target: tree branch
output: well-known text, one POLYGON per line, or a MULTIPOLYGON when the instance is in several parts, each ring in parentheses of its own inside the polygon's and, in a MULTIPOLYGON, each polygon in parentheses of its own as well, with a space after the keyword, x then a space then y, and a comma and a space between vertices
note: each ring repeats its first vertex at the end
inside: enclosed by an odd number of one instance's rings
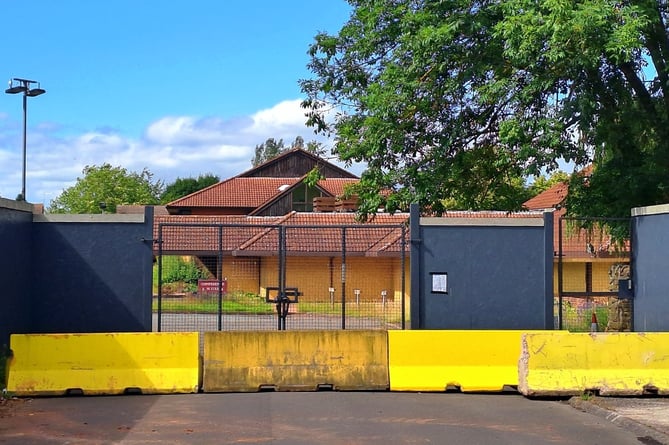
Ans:
POLYGON ((643 108, 650 116, 654 116, 655 112, 651 96, 643 82, 637 74, 632 63, 628 62, 624 62, 619 65, 620 69, 639 99, 643 108))

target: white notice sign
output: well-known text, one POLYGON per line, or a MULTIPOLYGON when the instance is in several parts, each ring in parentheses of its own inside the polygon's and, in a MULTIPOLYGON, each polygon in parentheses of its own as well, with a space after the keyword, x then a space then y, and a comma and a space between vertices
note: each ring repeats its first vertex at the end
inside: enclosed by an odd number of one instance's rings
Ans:
POLYGON ((432 273, 432 293, 448 293, 447 273, 432 273))

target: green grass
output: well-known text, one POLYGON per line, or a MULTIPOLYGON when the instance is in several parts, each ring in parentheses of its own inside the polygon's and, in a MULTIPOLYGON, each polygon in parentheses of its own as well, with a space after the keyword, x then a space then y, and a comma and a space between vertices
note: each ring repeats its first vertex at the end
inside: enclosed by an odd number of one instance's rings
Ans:
MULTIPOLYGON (((165 313, 188 313, 217 314, 219 310, 218 296, 196 296, 172 297, 163 297, 161 303, 161 311, 165 313)), ((273 313, 275 309, 274 305, 266 303, 258 297, 249 294, 237 295, 228 294, 224 296, 222 303, 222 313, 240 313, 263 314, 273 313)), ((152 307, 154 312, 158 310, 158 298, 153 298, 152 307)))
POLYGON ((599 306, 589 309, 578 309, 573 307, 565 306, 563 322, 563 329, 573 332, 590 332, 591 328, 591 320, 593 309, 596 314, 599 332, 603 332, 608 324, 608 308, 605 306, 599 306))
MULTIPOLYGON (((162 313, 184 313, 217 314, 219 310, 217 295, 201 296, 163 297, 161 309, 162 313)), ((222 313, 267 314, 276 313, 276 305, 272 303, 266 303, 264 299, 255 294, 239 292, 223 296, 222 313)), ((399 305, 388 303, 385 308, 380 303, 362 303, 358 305, 354 303, 346 303, 346 317, 367 317, 380 318, 390 322, 401 322, 401 311, 399 305)), ((337 316, 341 316, 342 310, 342 303, 333 304, 322 302, 303 302, 291 305, 298 313, 337 316)), ((153 298, 153 311, 158 312, 158 298, 153 298)))
MULTIPOLYGON (((379 303, 375 303, 361 302, 359 305, 354 302, 347 302, 346 307, 346 316, 355 317, 366 317, 381 318, 391 322, 401 322, 401 308, 398 304, 388 303, 385 307, 379 303)), ((300 313, 306 313, 327 315, 340 316, 342 312, 342 303, 337 303, 333 304, 329 303, 313 302, 304 302, 298 304, 300 313)), ((405 317, 408 319, 408 312, 405 317)))

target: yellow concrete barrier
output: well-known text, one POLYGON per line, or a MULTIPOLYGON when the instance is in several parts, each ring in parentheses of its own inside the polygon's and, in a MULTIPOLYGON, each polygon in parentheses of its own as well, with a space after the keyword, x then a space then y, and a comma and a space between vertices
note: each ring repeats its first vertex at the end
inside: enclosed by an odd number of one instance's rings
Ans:
POLYGON ((590 391, 595 391, 602 395, 612 395, 669 394, 669 333, 574 333, 566 335, 556 335, 552 333, 528 333, 523 336, 521 359, 519 363, 519 391, 527 396, 577 395, 590 391))
POLYGON ((387 333, 383 331, 337 331, 206 332, 204 339, 203 374, 203 392, 241 392, 258 391, 264 388, 295 391, 300 390, 316 390, 320 387, 342 390, 387 390, 389 385, 387 359, 387 333))
POLYGON ((189 393, 198 391, 199 365, 199 348, 198 333, 106 333, 102 334, 41 334, 11 335, 10 346, 13 353, 9 363, 7 390, 19 396, 52 395, 62 395, 74 390, 87 395, 120 394, 130 390, 145 393, 189 393))
POLYGON ((518 385, 518 360, 520 356, 521 336, 525 331, 477 330, 423 330, 419 331, 389 331, 389 371, 391 391, 444 391, 448 389, 459 389, 464 392, 495 391, 503 391, 507 386, 514 387, 518 385))

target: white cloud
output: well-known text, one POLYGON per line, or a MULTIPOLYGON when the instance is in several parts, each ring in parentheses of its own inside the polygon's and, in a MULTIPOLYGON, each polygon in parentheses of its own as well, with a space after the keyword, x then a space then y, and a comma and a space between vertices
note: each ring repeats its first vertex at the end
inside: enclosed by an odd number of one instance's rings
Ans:
POLYGON ((301 100, 297 99, 298 100, 284 101, 271 108, 262 110, 256 113, 252 116, 253 124, 247 131, 254 133, 258 132, 263 133, 282 132, 286 129, 293 129, 299 126, 304 126, 306 121, 305 110, 300 107, 301 100))
MULTIPOLYGON (((307 141, 315 139, 330 147, 331 141, 315 136, 312 129, 305 126, 305 117, 299 99, 285 101, 249 116, 226 120, 218 117, 166 116, 149 124, 141 137, 134 138, 109 128, 63 136, 58 123, 42 123, 28 129, 27 197, 30 202, 43 202, 47 205, 66 188, 74 185, 85 165, 99 165, 106 163, 138 172, 146 168, 154 174, 154 178, 169 183, 180 177, 195 177, 201 174, 212 173, 225 180, 250 168, 255 146, 264 142, 269 138, 282 139, 287 146, 299 135, 307 141)), ((0 134, 0 196, 12 199, 20 193, 22 163, 20 126, 4 120, 5 131, 0 134)))

